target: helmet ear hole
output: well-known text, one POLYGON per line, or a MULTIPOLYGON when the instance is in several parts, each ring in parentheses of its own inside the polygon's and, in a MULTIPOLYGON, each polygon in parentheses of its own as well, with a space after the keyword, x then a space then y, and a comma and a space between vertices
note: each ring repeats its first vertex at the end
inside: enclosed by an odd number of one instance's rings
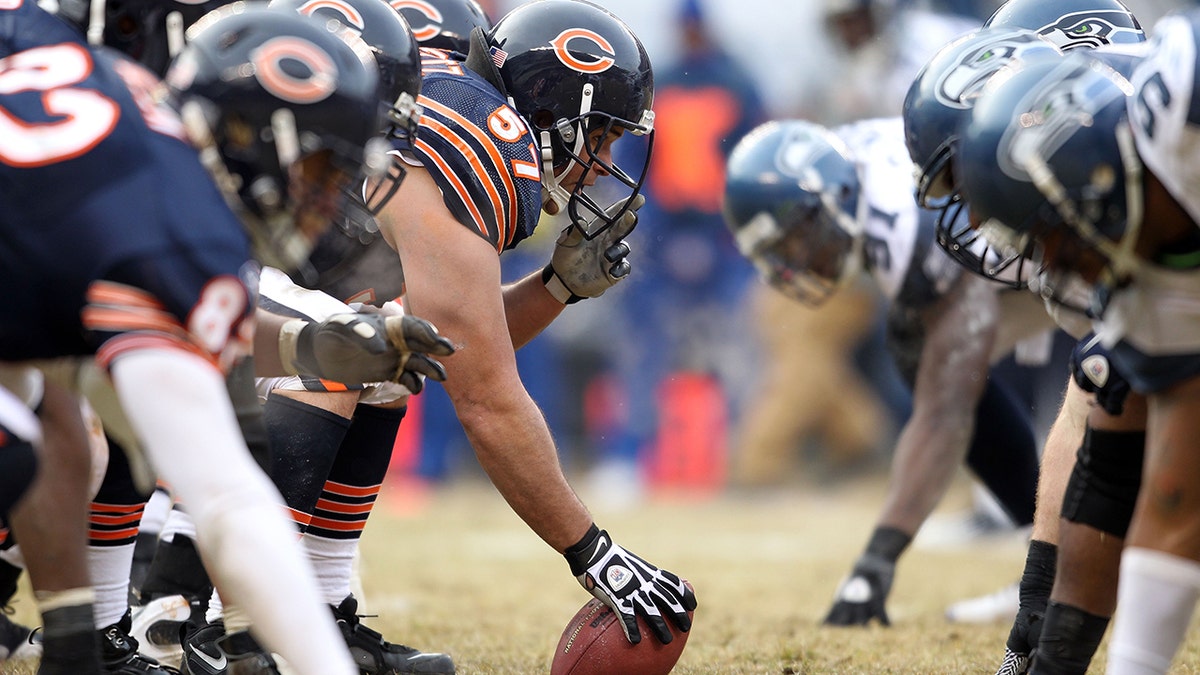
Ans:
POLYGON ((540 130, 547 130, 553 128, 556 122, 555 116, 552 111, 546 109, 542 109, 535 112, 531 117, 530 121, 534 127, 540 130))

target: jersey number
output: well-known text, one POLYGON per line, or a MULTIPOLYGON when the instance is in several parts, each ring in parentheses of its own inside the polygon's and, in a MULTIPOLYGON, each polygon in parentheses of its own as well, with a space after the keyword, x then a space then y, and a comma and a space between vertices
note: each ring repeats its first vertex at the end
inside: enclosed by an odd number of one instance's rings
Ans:
POLYGON ((118 104, 111 99, 93 90, 71 87, 87 78, 93 69, 92 58, 85 48, 79 45, 65 43, 26 50, 0 60, 0 96, 29 92, 41 92, 42 106, 52 121, 32 122, 21 120, 0 104, 0 162, 19 168, 41 167, 77 157, 89 151, 109 135, 117 124, 120 112, 118 104))
POLYGON ((1165 83, 1161 73, 1156 72, 1149 76, 1138 92, 1136 98, 1137 104, 1135 108, 1139 118, 1138 122, 1148 138, 1153 138, 1155 131, 1156 115, 1161 112, 1165 112, 1171 103, 1171 94, 1165 83))

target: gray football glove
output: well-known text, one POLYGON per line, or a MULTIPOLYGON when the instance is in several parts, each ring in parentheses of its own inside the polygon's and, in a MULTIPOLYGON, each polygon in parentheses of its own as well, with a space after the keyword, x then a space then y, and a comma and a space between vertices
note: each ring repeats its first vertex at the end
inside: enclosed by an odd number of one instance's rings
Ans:
POLYGON ((386 316, 378 313, 348 313, 333 316, 319 323, 296 319, 286 322, 281 329, 279 340, 281 361, 295 374, 305 374, 344 383, 362 383, 395 381, 417 394, 424 387, 421 375, 443 382, 446 376, 443 366, 430 356, 449 356, 455 351, 453 344, 428 321, 409 315, 386 316))
POLYGON ((637 623, 637 615, 642 616, 662 644, 671 642, 673 635, 663 616, 669 616, 674 624, 685 632, 691 628, 691 619, 687 614, 697 606, 695 594, 676 574, 660 569, 617 545, 606 532, 593 525, 582 540, 564 552, 572 572, 584 589, 609 606, 620 619, 626 637, 631 644, 638 644, 642 639, 637 623))
MULTIPOLYGON (((582 227, 574 222, 562 230, 550 263, 543 269, 542 281, 554 297, 566 305, 587 298, 598 297, 629 274, 631 267, 627 259, 630 249, 623 240, 637 225, 637 211, 645 204, 645 196, 638 194, 618 220, 591 240, 585 238, 582 232, 597 229, 595 219, 582 227)), ((605 211, 610 217, 620 212, 629 199, 623 199, 609 206, 605 211)))

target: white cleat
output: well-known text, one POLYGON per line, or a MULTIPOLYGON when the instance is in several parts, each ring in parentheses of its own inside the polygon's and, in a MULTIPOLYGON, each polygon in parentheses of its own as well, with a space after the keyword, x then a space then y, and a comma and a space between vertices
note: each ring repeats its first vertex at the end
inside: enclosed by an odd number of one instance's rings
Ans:
POLYGON ((180 626, 191 617, 192 608, 187 598, 181 595, 172 595, 158 598, 147 603, 132 608, 132 626, 129 634, 139 642, 139 651, 146 656, 156 659, 163 664, 178 668, 183 655, 179 634, 180 626))
POLYGON ((1019 608, 1019 583, 1015 582, 989 594, 963 600, 951 604, 945 611, 946 620, 955 623, 983 624, 1004 621, 1013 621, 1019 608))

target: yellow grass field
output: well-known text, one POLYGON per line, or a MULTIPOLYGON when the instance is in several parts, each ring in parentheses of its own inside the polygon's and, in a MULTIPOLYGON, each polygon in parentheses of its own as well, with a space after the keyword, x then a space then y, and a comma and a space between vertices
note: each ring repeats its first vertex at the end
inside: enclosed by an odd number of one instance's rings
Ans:
MULTIPOLYGON (((674 672, 680 675, 721 674, 870 674, 993 673, 1009 628, 1007 622, 980 626, 948 624, 941 615, 947 603, 992 591, 1019 577, 1025 549, 1020 537, 1004 537, 956 550, 915 547, 902 558, 889 607, 893 628, 833 629, 819 626, 835 587, 862 546, 882 498, 883 480, 875 476, 830 488, 811 487, 747 497, 656 497, 637 510, 595 511, 596 519, 620 544, 692 580, 700 601, 688 647, 674 672)), ((362 568, 369 624, 396 641, 452 654, 463 675, 522 675, 548 672, 551 653, 566 622, 588 597, 571 577, 565 563, 523 525, 487 483, 468 479, 430 492, 402 486, 388 487, 365 534, 362 568)), ((1200 673, 1200 640, 1193 639, 1178 656, 1174 673, 1200 673)), ((32 602, 24 590, 16 618, 32 622, 32 602)), ((956 490, 946 508, 965 505, 965 490, 956 490)), ((5 673, 32 674, 32 666, 10 664, 5 673)), ((1104 645, 1091 670, 1103 673, 1104 645)))

